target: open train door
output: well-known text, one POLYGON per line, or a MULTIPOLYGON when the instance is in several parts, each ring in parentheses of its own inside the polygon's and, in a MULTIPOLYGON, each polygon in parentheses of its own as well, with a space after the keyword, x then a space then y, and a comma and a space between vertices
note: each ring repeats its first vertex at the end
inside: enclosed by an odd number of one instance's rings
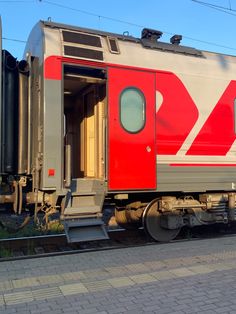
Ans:
POLYGON ((2 105, 3 107, 2 101, 3 103, 2 94, 2 27, 1 14, 0 17, 0 172, 2 172, 2 125, 1 121, 2 113, 2 105))
POLYGON ((151 190, 156 188, 156 162, 155 139, 155 74, 150 72, 138 70, 134 70, 122 68, 110 67, 108 70, 108 186, 109 190, 151 190))

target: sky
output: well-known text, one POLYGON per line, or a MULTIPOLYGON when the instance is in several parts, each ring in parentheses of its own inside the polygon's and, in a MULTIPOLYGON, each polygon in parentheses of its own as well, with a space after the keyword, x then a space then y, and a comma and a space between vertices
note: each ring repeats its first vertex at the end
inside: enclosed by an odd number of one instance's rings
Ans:
POLYGON ((145 27, 162 31, 163 35, 161 41, 168 42, 171 36, 175 34, 179 34, 183 36, 181 44, 199 49, 218 52, 232 55, 236 55, 236 42, 235 38, 236 24, 236 0, 134 0, 91 0, 87 1, 75 0, 8 0, 4 1, 0 0, 0 13, 2 21, 2 41, 3 49, 7 50, 20 60, 23 58, 25 43, 32 28, 40 20, 51 20, 56 22, 122 34, 126 32, 135 37, 140 37, 142 29, 145 27))

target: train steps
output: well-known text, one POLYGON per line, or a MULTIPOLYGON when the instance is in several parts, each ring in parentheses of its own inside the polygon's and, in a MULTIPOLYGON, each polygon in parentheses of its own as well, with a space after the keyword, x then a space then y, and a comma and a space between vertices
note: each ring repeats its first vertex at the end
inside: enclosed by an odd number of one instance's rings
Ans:
POLYGON ((99 240, 107 239, 109 238, 102 219, 101 216, 102 216, 101 212, 104 200, 105 195, 104 190, 104 182, 97 179, 80 178, 78 179, 73 179, 71 184, 71 188, 67 195, 65 208, 61 218, 64 225, 65 232, 67 239, 69 243, 75 242, 79 242, 99 240))

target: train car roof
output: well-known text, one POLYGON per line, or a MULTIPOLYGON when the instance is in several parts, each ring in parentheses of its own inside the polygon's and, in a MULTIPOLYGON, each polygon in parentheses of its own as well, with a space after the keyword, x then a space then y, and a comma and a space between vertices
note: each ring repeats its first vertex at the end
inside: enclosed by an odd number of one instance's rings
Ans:
POLYGON ((178 42, 178 38, 182 39, 182 36, 178 35, 174 35, 171 39, 173 39, 172 43, 168 43, 159 41, 158 34, 159 34, 161 38, 162 32, 155 30, 149 29, 147 28, 143 29, 141 38, 137 38, 129 35, 123 34, 112 33, 99 30, 92 29, 79 27, 65 24, 48 21, 40 21, 42 27, 67 30, 87 33, 101 36, 106 37, 113 37, 119 40, 124 41, 128 41, 141 44, 144 48, 148 49, 159 50, 169 52, 177 53, 199 57, 203 57, 202 51, 191 47, 185 46, 180 45, 180 40, 178 42), (177 41, 173 40, 177 37, 177 41))
POLYGON ((111 36, 121 40, 126 40, 134 42, 138 42, 140 41, 139 39, 132 36, 127 35, 108 32, 103 31, 94 29, 79 27, 66 24, 48 21, 42 21, 41 19, 40 23, 41 23, 46 27, 61 29, 65 29, 75 31, 85 32, 87 33, 94 34, 102 36, 111 36))

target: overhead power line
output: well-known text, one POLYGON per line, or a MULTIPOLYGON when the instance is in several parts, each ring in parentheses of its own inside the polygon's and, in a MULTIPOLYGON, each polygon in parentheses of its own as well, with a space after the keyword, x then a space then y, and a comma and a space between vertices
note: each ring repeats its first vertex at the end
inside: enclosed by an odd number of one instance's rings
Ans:
MULTIPOLYGON (((76 12, 99 18, 100 19, 105 19, 111 21, 120 23, 140 28, 145 28, 146 26, 140 24, 129 22, 124 20, 118 19, 112 17, 101 15, 91 12, 85 10, 79 9, 61 4, 58 3, 54 1, 46 0, 0 0, 0 2, 10 3, 35 2, 33 3, 38 2, 58 7, 63 9, 70 10, 76 12)), ((206 41, 191 37, 183 35, 183 38, 193 41, 203 43, 208 45, 226 49, 234 51, 236 51, 236 48, 234 48, 216 43, 208 41, 206 41)), ((202 1, 198 0, 190 0, 193 2, 197 3, 201 5, 207 6, 214 9, 219 10, 232 15, 236 16, 233 12, 225 12, 224 10, 228 10, 236 12, 236 10, 231 9, 231 3, 229 9, 225 7, 216 5, 202 1)), ((5 40, 17 42, 22 43, 26 43, 26 41, 13 38, 2 37, 4 41, 5 40)), ((164 34, 170 35, 174 35, 175 34, 167 31, 163 31, 164 34)))
POLYGON ((96 17, 101 18, 115 22, 122 23, 128 25, 137 27, 142 28, 146 27, 145 26, 138 24, 122 20, 111 17, 106 16, 102 15, 97 15, 99 14, 94 13, 79 9, 71 7, 57 3, 52 1, 44 0, 38 0, 39 2, 44 3, 65 9, 71 10, 77 12, 92 16, 96 17))
POLYGON ((228 14, 234 16, 236 16, 236 13, 232 13, 235 12, 236 12, 236 10, 231 8, 231 2, 229 2, 229 8, 222 6, 217 5, 210 3, 198 0, 191 0, 191 1, 201 5, 204 6, 208 7, 215 10, 228 14))
MULTIPOLYGON (((145 28, 146 26, 118 19, 106 16, 101 15, 83 10, 71 7, 64 5, 62 5, 53 1, 45 0, 37 0, 42 3, 46 3, 50 5, 56 6, 61 8, 70 10, 99 18, 101 18, 116 22, 122 23, 127 25, 134 26, 140 28, 145 28)), ((236 51, 236 48, 234 48, 222 45, 215 43, 194 38, 183 35, 183 38, 193 41, 202 43, 221 48, 232 50, 232 51, 236 51)), ((168 35, 176 35, 173 33, 165 31, 162 32, 168 35)), ((197 2, 199 2, 196 0, 191 0, 197 2)))
POLYGON ((31 3, 36 1, 30 0, 0 0, 0 3, 9 3, 7 4, 12 3, 31 3))
POLYGON ((12 41, 22 43, 26 44, 25 43, 28 41, 16 39, 12 38, 2 37, 3 40, 12 41))

